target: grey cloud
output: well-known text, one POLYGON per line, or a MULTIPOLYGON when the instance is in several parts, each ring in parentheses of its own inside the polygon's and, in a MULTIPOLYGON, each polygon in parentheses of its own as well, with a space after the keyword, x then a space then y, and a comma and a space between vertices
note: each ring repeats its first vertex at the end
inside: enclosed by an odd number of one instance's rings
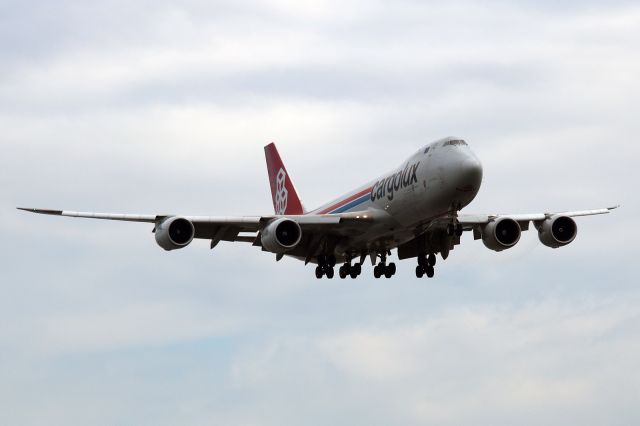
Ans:
POLYGON ((145 2, 61 3, 10 3, 0 18, 0 106, 1 276, 3 296, 0 302, 0 424, 114 424, 126 419, 141 424, 334 423, 406 424, 517 423, 636 424, 639 414, 635 406, 638 292, 635 282, 637 156, 638 62, 634 54, 638 11, 625 2, 596 6, 591 2, 490 4, 402 2, 398 3, 301 4, 282 0, 265 3, 145 2), (306 202, 312 207, 393 167, 418 147, 448 133, 465 136, 486 167, 483 188, 469 211, 513 212, 596 207, 620 201, 624 207, 609 216, 579 219, 579 238, 570 246, 555 251, 540 246, 533 231, 513 250, 495 254, 467 235, 446 262, 439 262, 436 281, 415 281, 412 262, 400 262, 397 281, 375 281, 367 267, 361 281, 316 281, 300 261, 280 261, 247 245, 222 244, 212 252, 202 240, 182 251, 165 253, 156 246, 149 226, 35 216, 13 210, 17 205, 145 213, 258 214, 271 211, 262 146, 274 138, 306 202))

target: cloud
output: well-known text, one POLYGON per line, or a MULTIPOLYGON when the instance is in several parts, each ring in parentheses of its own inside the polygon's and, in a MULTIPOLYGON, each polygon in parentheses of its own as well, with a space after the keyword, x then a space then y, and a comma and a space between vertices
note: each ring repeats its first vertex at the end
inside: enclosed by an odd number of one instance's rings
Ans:
POLYGON ((639 97, 637 47, 640 11, 632 2, 447 2, 271 2, 119 2, 7 3, 0 18, 0 193, 1 276, 3 297, 0 301, 0 424, 115 424, 125 419, 138 424, 321 424, 496 424, 637 424, 635 360, 638 356, 635 213, 640 207, 635 195, 639 97), (311 269, 289 258, 279 262, 247 245, 222 244, 211 252, 204 240, 170 254, 157 248, 149 226, 28 215, 14 210, 19 205, 114 212, 212 214, 263 214, 272 210, 261 149, 274 139, 308 207, 314 207, 396 166, 422 145, 451 133, 465 138, 484 164, 484 186, 469 212, 521 212, 591 208, 620 203, 623 207, 610 216, 579 219, 579 239, 561 250, 546 249, 531 232, 512 250, 495 254, 467 235, 446 262, 439 261, 434 281, 413 278, 414 262, 400 262, 396 281, 374 280, 368 267, 359 281, 315 281, 311 269))
MULTIPOLYGON (((234 365, 232 378, 238 390, 267 397, 272 410, 285 403, 296 415, 308 414, 312 425, 326 420, 321 408, 305 397, 311 396, 338 411, 349 410, 344 401, 357 407, 370 407, 362 418, 372 424, 385 424, 399 418, 406 424, 454 424, 467 423, 488 424, 497 419, 534 424, 542 419, 552 421, 559 416, 567 421, 598 425, 604 407, 614 401, 626 401, 628 388, 612 390, 605 385, 622 371, 631 372, 638 347, 631 348, 622 336, 637 319, 635 301, 628 303, 612 298, 604 302, 584 301, 566 304, 552 300, 531 304, 519 310, 505 305, 471 305, 449 309, 439 314, 426 314, 421 321, 402 319, 392 323, 343 329, 323 336, 277 336, 267 341, 264 348, 252 348, 234 365), (616 368, 601 364, 606 354, 615 354, 616 368), (285 393, 266 396, 265 390, 274 385, 285 393), (298 393, 298 381, 304 383, 305 393, 298 393), (523 417, 521 413, 532 413, 532 418, 523 417)), ((627 384, 638 380, 632 372, 627 384)), ((264 424, 270 424, 268 415, 264 424)), ((339 424, 350 422, 344 419, 339 424)))

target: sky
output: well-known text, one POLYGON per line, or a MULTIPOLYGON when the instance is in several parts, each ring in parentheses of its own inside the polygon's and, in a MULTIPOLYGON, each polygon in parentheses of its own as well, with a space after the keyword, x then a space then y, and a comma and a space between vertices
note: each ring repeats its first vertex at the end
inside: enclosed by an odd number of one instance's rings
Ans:
POLYGON ((0 233, 4 241, 0 248, 0 424, 15 425, 211 425, 354 425, 497 425, 630 425, 640 423, 640 292, 634 264, 640 247, 636 225, 640 119, 640 6, 634 1, 358 1, 40 1, 1 0, 0 11, 0 233), (622 206, 611 215, 578 219, 579 235, 573 244, 555 251, 540 244, 534 231, 525 233, 516 248, 496 254, 467 234, 446 261, 439 260, 434 280, 415 279, 413 260, 402 261, 393 280, 375 280, 369 265, 358 280, 315 280, 313 268, 290 258, 281 261, 246 244, 222 243, 211 252, 206 241, 196 241, 185 249, 166 253, 156 245, 149 225, 31 215, 14 209, 21 206, 87 211, 202 215, 256 215, 273 213, 262 146, 274 140, 305 203, 311 209, 396 167, 419 147, 450 134, 463 137, 484 164, 483 187, 465 213, 522 213, 622 206))

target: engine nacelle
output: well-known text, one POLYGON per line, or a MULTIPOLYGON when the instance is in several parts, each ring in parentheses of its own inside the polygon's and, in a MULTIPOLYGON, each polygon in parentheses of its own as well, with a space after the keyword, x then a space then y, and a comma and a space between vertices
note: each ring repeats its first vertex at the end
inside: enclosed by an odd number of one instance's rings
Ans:
POLYGON ((519 241, 521 234, 521 228, 517 221, 506 217, 504 218, 500 218, 487 224, 482 231, 482 239, 485 246, 490 249, 498 252, 515 246, 519 241))
POLYGON ((158 245, 168 251, 185 247, 191 243, 195 234, 195 228, 190 220, 180 217, 174 216, 166 219, 156 226, 155 233, 155 238, 158 245))
POLYGON ((577 234, 577 226, 574 220, 567 216, 556 215, 547 218, 543 222, 536 224, 538 231, 539 240, 546 246, 553 248, 557 248, 571 243, 575 238, 577 234))
POLYGON ((278 253, 284 253, 293 249, 298 245, 302 237, 302 231, 300 225, 294 220, 286 218, 280 218, 269 223, 261 232, 261 239, 262 247, 269 252, 278 253))

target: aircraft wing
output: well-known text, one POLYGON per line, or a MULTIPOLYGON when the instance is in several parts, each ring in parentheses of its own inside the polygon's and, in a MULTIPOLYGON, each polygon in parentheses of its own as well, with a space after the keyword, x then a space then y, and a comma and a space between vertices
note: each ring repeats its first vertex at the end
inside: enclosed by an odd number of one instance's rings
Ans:
POLYGON ((620 206, 614 206, 605 208, 590 210, 559 212, 536 213, 530 214, 461 214, 456 217, 466 230, 476 225, 483 225, 499 218, 510 218, 520 223, 524 223, 542 221, 552 216, 561 216, 574 217, 607 214, 620 206))
MULTIPOLYGON (((529 229, 532 221, 537 230, 548 218, 567 217, 574 217, 607 214, 619 206, 605 208, 590 210, 525 214, 456 214, 448 213, 433 219, 422 228, 420 233, 415 239, 403 244, 398 247, 398 254, 400 259, 415 257, 422 251, 435 253, 440 251, 445 259, 451 249, 460 244, 462 231, 473 231, 474 240, 482 239, 487 226, 493 222, 498 222, 505 219, 509 219, 517 222, 519 227, 518 234, 529 229), (462 228, 457 230, 452 225, 456 220, 462 228)), ((512 244, 505 247, 497 247, 498 251, 510 247, 517 242, 518 236, 512 244)))
POLYGON ((373 221, 373 215, 367 212, 348 213, 337 215, 277 215, 255 216, 197 216, 162 214, 134 214, 102 213, 30 208, 17 208, 32 213, 81 218, 135 222, 152 223, 157 226, 166 219, 174 217, 180 217, 188 220, 194 225, 194 239, 211 239, 211 248, 215 247, 220 241, 232 241, 249 242, 259 246, 259 232, 273 220, 281 218, 289 218, 297 222, 305 235, 310 236, 318 235, 323 236, 337 236, 357 233, 365 230, 365 225, 373 221))

